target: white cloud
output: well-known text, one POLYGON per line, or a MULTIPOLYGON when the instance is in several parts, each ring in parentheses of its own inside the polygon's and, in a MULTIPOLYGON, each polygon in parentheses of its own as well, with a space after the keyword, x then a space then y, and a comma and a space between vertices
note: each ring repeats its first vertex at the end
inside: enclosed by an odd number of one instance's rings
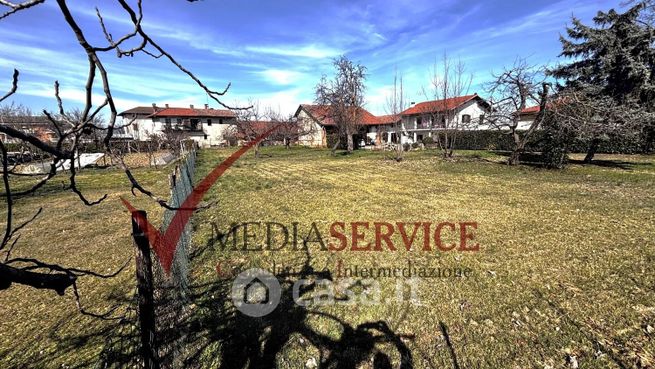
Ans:
MULTIPOLYGON (((55 100, 53 86, 41 83, 26 83, 18 92, 22 95, 41 97, 52 99, 53 103, 55 100)), ((59 93, 64 105, 65 109, 69 109, 75 106, 78 106, 85 103, 86 99, 85 91, 81 89, 61 88, 59 93)), ((114 97, 114 101, 119 111, 143 104, 144 103, 133 100, 114 97)), ((104 94, 100 91, 94 91, 92 102, 96 107, 104 101, 104 94)), ((105 108, 103 112, 109 115, 109 109, 105 108)))
POLYGON ((266 69, 266 70, 254 72, 262 76, 269 82, 273 84, 280 85, 289 85, 300 80, 303 76, 303 73, 298 72, 290 70, 272 69, 266 69))
POLYGON ((342 54, 342 51, 333 48, 312 44, 310 45, 300 46, 300 47, 293 45, 286 46, 282 45, 274 46, 256 46, 246 47, 246 50, 251 52, 276 55, 285 56, 291 56, 311 58, 319 59, 324 58, 334 57, 342 54))
POLYGON ((244 96, 240 96, 232 95, 236 99, 230 104, 233 106, 244 106, 246 101, 253 100, 259 103, 260 110, 265 111, 269 109, 284 116, 293 114, 301 103, 311 102, 312 101, 305 96, 305 91, 300 88, 293 88, 270 93, 266 93, 244 96))

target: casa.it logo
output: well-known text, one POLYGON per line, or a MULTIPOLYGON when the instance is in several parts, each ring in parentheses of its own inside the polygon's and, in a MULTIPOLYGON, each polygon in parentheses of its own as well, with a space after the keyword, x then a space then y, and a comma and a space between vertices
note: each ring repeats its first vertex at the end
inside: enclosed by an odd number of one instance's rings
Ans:
POLYGON ((279 303, 281 298, 281 288, 278 280, 274 275, 262 269, 253 268, 240 273, 234 280, 232 284, 231 295, 232 301, 235 307, 242 313, 251 317, 262 317, 271 313, 275 310, 279 303))

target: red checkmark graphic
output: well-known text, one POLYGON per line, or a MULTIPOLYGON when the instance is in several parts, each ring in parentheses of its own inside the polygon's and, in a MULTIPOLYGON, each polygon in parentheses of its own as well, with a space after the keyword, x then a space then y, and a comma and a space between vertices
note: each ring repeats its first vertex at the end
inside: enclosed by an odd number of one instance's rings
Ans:
MULTIPOLYGON (((140 228, 144 230, 151 246, 166 274, 170 274, 170 270, 177 245, 184 230, 198 205, 206 193, 227 170, 244 154, 251 148, 263 140, 281 126, 277 125, 262 134, 242 147, 212 170, 193 190, 175 212, 174 216, 169 225, 163 234, 147 220, 137 217, 136 221, 140 228)), ((121 196, 121 201, 132 214, 138 214, 137 209, 121 196)))

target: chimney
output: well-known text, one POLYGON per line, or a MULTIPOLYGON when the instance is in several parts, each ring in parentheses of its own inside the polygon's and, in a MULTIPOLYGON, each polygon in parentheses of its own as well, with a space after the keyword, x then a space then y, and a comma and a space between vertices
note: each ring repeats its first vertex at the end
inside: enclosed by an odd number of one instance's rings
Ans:
POLYGON ((155 112, 157 112, 157 108, 156 103, 152 103, 153 112, 157 113, 155 112))
POLYGON ((194 109, 194 105, 192 104, 190 104, 190 108, 193 109, 194 109))
POLYGON ((415 102, 411 102, 410 105, 412 106, 416 104, 415 102))
POLYGON ((209 105, 208 104, 204 104, 204 108, 205 110, 209 109, 209 105))
POLYGON ((167 108, 169 108, 169 104, 167 102, 165 105, 165 108, 169 109, 167 108))

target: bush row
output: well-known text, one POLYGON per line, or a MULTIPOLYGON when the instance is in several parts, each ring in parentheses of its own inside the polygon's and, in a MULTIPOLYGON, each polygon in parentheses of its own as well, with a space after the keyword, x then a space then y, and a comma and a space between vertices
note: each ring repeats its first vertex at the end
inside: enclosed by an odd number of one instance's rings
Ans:
MULTIPOLYGON (((455 149, 462 150, 495 150, 510 151, 514 147, 512 136, 496 130, 482 130, 480 131, 462 131, 458 133, 455 145, 455 149)), ((619 154, 629 154, 642 153, 649 150, 644 137, 638 134, 631 135, 617 135, 604 137, 599 146, 598 153, 619 154)), ((525 150, 538 152, 543 151, 544 145, 544 131, 538 131, 533 134, 531 141, 526 146, 525 150)), ((575 139, 569 148, 569 152, 586 152, 589 146, 589 141, 581 139, 575 139)), ((427 145, 431 144, 430 138, 426 137, 423 142, 427 145)))
MULTIPOLYGON (((496 130, 481 130, 477 131, 462 131, 458 132, 455 146, 455 150, 490 150, 511 151, 514 145, 512 136, 496 130)), ((634 154, 652 150, 652 145, 646 145, 644 137, 638 134, 630 135, 617 135, 604 137, 599 146, 598 153, 617 154, 634 154)), ((525 151, 541 152, 545 148, 544 131, 540 130, 534 133, 531 139, 525 147, 525 151)), ((569 152, 576 152, 583 153, 587 151, 589 146, 589 141, 581 139, 574 139, 568 148, 569 152)), ((328 134, 326 138, 327 143, 327 147, 332 148, 337 141, 338 134, 328 134)), ((433 137, 424 137, 423 142, 427 147, 432 147, 436 145, 433 137)), ((342 140, 339 149, 345 149, 345 140, 342 140)), ((355 146, 361 141, 359 137, 354 140, 355 146)), ((408 145, 407 149, 412 146, 408 145)), ((525 132, 520 132, 521 135, 525 132)))

